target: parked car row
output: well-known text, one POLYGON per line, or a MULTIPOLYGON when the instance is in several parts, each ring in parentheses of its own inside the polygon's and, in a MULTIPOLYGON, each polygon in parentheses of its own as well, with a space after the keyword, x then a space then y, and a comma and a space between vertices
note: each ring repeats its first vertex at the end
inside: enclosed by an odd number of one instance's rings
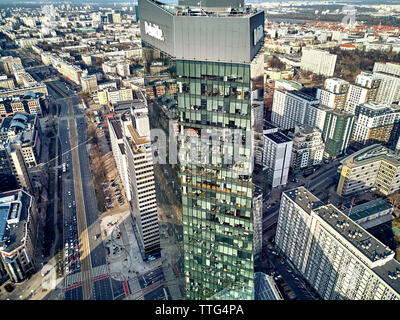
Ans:
POLYGON ((120 206, 124 204, 124 201, 119 186, 115 181, 114 179, 110 180, 110 185, 108 183, 102 183, 103 190, 105 197, 105 205, 106 209, 114 207, 112 196, 110 190, 110 186, 111 185, 117 200, 120 206))

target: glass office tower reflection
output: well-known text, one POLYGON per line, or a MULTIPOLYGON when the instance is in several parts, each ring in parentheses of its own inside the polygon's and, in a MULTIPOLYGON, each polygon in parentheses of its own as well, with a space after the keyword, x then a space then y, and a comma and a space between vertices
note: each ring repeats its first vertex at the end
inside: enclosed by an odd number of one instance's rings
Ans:
MULTIPOLYGON (((180 201, 180 208, 173 213, 183 224, 183 275, 187 299, 254 299, 254 258, 253 229, 254 221, 253 206, 254 186, 252 182, 254 116, 252 110, 253 101, 263 97, 263 38, 264 14, 243 5, 233 13, 227 11, 227 1, 213 3, 225 8, 202 8, 207 12, 194 15, 188 6, 165 9, 158 1, 140 0, 141 24, 146 91, 147 96, 153 109, 152 128, 158 127, 177 135, 179 160, 177 165, 168 163, 164 172, 176 172, 180 189, 173 192, 180 201), (221 132, 234 132, 233 143, 220 136, 221 132), (171 119, 176 121, 175 131, 170 131, 171 119), (231 34, 235 34, 239 37, 235 40, 231 34), (208 32, 207 27, 215 33, 208 32)), ((175 181, 170 179, 170 188, 174 188, 175 181)))

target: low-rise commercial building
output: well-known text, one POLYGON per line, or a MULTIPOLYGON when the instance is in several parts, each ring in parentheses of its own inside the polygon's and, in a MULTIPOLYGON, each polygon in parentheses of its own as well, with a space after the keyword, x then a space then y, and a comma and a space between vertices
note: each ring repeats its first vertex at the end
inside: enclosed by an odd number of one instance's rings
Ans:
POLYGON ((48 96, 48 93, 46 84, 42 83, 37 83, 33 85, 28 87, 18 88, 4 89, 0 89, 0 98, 5 97, 20 95, 24 95, 28 93, 28 92, 37 93, 42 93, 46 96, 48 96))
POLYGON ((379 198, 350 208, 343 211, 343 212, 362 227, 365 229, 369 229, 392 220, 393 220, 393 207, 389 204, 382 198, 379 198))

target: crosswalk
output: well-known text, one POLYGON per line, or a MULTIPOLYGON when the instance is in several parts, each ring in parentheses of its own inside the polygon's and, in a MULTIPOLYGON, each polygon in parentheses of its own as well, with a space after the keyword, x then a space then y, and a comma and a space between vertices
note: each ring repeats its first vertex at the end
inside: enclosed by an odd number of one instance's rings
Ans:
POLYGON ((81 282, 82 281, 81 272, 77 272, 77 273, 67 275, 65 279, 65 287, 67 288, 73 285, 81 282))
POLYGON ((107 274, 109 274, 108 268, 106 264, 103 264, 103 265, 92 268, 92 277, 94 278, 107 274))
MULTIPOLYGON (((78 272, 71 274, 67 275, 65 278, 65 288, 67 288, 76 284, 82 282, 82 273, 89 273, 86 271, 82 272, 78 272)), ((107 265, 103 264, 105 265, 98 266, 92 269, 92 278, 96 278, 104 275, 109 274, 107 265)))

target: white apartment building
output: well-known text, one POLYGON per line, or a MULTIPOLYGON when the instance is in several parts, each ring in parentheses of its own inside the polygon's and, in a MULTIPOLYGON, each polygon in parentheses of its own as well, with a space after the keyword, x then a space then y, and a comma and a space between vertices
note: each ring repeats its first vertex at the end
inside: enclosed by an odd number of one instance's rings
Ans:
POLYGON ((376 100, 377 94, 382 80, 375 75, 371 73, 362 72, 357 76, 355 84, 350 84, 349 87, 344 110, 351 114, 355 114, 355 108, 360 104, 376 100))
POLYGON ((317 91, 316 98, 320 100, 321 104, 322 104, 331 108, 337 108, 343 111, 345 104, 346 98, 349 86, 348 82, 341 79, 335 78, 330 78, 325 80, 324 88, 318 88, 317 91))
POLYGON ((293 139, 293 145, 291 161, 291 166, 295 172, 305 168, 314 166, 320 164, 322 161, 324 153, 325 145, 322 138, 322 134, 320 130, 316 128, 306 125, 296 126, 293 139))
POLYGON ((121 122, 121 118, 119 115, 117 116, 107 118, 111 145, 112 152, 115 162, 126 194, 127 200, 131 201, 132 197, 131 193, 131 189, 128 174, 128 170, 127 159, 122 129, 121 122))
POLYGON ((147 108, 132 109, 130 115, 125 114, 121 124, 125 149, 127 160, 128 176, 131 192, 131 212, 137 227, 141 245, 145 256, 149 258, 160 253, 160 236, 158 220, 156 197, 153 163, 153 159, 151 146, 149 120, 147 108))
POLYGON ((374 75, 375 75, 381 79, 381 83, 377 94, 376 101, 379 102, 383 102, 391 104, 394 103, 398 103, 400 100, 400 75, 390 74, 385 72, 379 71, 374 71, 374 75))
POLYGON ((129 60, 123 60, 111 61, 113 60, 105 62, 102 65, 103 72, 106 73, 115 73, 123 77, 127 77, 130 76, 129 60))
POLYGON ((87 76, 82 76, 81 79, 82 91, 88 93, 93 93, 97 91, 98 89, 97 83, 97 79, 96 75, 89 75, 87 76))
POLYGON ((263 166, 263 170, 268 170, 268 178, 269 182, 273 188, 282 185, 286 185, 288 178, 292 152, 292 147, 293 143, 291 139, 279 132, 275 132, 264 135, 264 143, 263 166))
POLYGON ((386 73, 395 75, 400 76, 400 65, 399 63, 383 62, 375 62, 373 70, 373 72, 384 72, 386 73))
POLYGON ((275 90, 274 94, 271 119, 273 123, 279 126, 281 130, 293 129, 297 125, 308 124, 313 126, 317 124, 319 100, 300 91, 294 90, 289 91, 281 90, 275 90))
POLYGON ((322 50, 318 49, 302 48, 301 68, 303 70, 328 77, 332 77, 334 73, 337 57, 337 55, 331 54, 329 52, 322 50))
POLYGON ((117 68, 116 67, 117 74, 118 74, 123 77, 127 77, 131 75, 129 65, 129 61, 125 60, 121 61, 119 61, 116 66, 117 68))
POLYGON ((294 189, 283 192, 282 196, 275 241, 276 245, 280 252, 288 258, 294 266, 305 278, 324 300, 400 300, 400 263, 394 259, 395 254, 392 250, 366 231, 337 208, 331 204, 325 205, 316 197, 302 186, 294 189))

